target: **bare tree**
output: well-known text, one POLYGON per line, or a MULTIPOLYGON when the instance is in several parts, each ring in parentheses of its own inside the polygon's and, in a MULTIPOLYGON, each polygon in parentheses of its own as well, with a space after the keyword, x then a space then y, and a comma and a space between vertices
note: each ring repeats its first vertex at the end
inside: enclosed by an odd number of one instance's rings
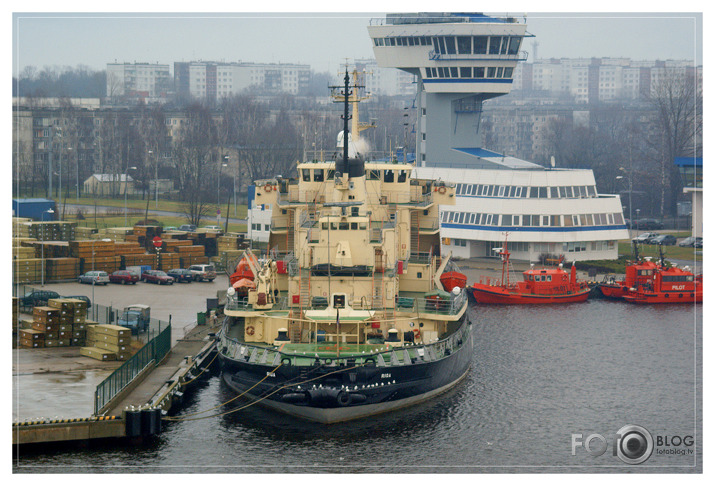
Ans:
POLYGON ((694 156, 702 152, 702 98, 697 89, 697 75, 686 75, 681 70, 666 70, 654 86, 650 101, 657 112, 658 132, 653 142, 659 164, 661 193, 660 198, 660 216, 664 216, 667 196, 671 203, 670 211, 675 214, 678 195, 683 188, 673 161, 678 156, 694 156), (668 194, 665 193, 668 186, 668 194))

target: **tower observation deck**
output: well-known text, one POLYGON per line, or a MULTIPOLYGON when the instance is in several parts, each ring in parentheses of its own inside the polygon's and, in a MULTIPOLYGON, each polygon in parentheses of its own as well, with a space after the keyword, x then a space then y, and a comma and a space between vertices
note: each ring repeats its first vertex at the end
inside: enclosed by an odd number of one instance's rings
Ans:
MULTIPOLYGON (((456 166, 480 168, 504 168, 501 155, 484 150, 480 124, 483 101, 509 93, 513 82, 513 74, 518 62, 526 60, 526 53, 519 50, 526 34, 526 25, 513 18, 498 18, 476 13, 410 13, 406 14, 388 14, 385 19, 373 19, 367 29, 373 43, 373 50, 378 66, 399 68, 416 76, 418 85, 418 124, 416 146, 417 166, 456 166)), ((537 167, 535 164, 511 159, 511 166, 537 167)))

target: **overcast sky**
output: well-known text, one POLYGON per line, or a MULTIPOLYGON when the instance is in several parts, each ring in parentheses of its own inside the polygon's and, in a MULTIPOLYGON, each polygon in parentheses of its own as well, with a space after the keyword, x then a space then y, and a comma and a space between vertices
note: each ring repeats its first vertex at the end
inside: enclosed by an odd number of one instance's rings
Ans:
MULTIPOLYGON (((255 13, 158 14, 152 13, 72 13, 47 14, 37 13, 13 13, 13 75, 19 74, 26 65, 42 68, 46 66, 69 67, 84 65, 95 70, 102 70, 111 62, 144 62, 169 64, 173 71, 173 62, 198 60, 234 62, 292 62, 310 65, 316 71, 337 72, 346 59, 373 58, 367 28, 371 18, 384 17, 384 13, 316 13, 269 14, 255 13)), ((628 57, 636 60, 693 59, 702 65, 702 13, 544 13, 527 11, 528 32, 536 36, 523 44, 532 61, 534 41, 538 42, 538 57, 628 57)), ((416 3, 413 9, 393 8, 392 11, 431 11, 446 10, 443 5, 416 3)), ((524 12, 509 13, 523 22, 524 12)), ((484 12, 502 16, 505 12, 484 12)), ((451 8, 452 12, 469 9, 451 8)), ((473 10, 477 5, 466 5, 473 10)))

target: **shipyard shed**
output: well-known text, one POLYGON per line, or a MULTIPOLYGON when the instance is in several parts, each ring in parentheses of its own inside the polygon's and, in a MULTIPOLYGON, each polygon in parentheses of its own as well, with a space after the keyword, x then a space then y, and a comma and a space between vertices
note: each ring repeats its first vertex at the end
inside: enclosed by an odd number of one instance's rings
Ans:
MULTIPOLYGON (((56 212, 56 204, 53 200, 42 198, 27 198, 23 199, 12 199, 12 217, 31 218, 39 221, 43 220, 43 213, 45 213, 51 209, 56 212)), ((44 215, 44 221, 50 221, 54 220, 55 213, 48 213, 44 215)))

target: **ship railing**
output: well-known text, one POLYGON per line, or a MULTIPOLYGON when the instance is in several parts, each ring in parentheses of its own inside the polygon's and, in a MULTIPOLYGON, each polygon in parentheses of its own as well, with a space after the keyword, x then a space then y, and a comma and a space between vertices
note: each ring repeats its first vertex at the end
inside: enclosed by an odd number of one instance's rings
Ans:
POLYGON ((367 352, 359 355, 353 354, 338 358, 334 356, 322 358, 311 353, 307 354, 297 351, 293 352, 281 350, 276 346, 253 344, 242 342, 235 338, 226 336, 225 332, 220 332, 219 345, 219 350, 223 355, 235 360, 241 360, 248 363, 261 364, 268 366, 277 366, 283 363, 290 363, 299 366, 302 361, 306 367, 318 367, 337 368, 343 366, 374 366, 381 367, 405 365, 410 365, 419 362, 425 362, 436 361, 446 357, 458 350, 467 342, 471 331, 471 321, 465 317, 460 328, 445 338, 429 343, 420 344, 412 342, 407 342, 380 347, 373 352, 367 352))
MULTIPOLYGON (((226 298, 226 303, 224 307, 225 310, 234 311, 254 311, 253 306, 248 301, 248 297, 229 296, 228 294, 226 298)), ((289 308, 287 296, 283 296, 275 302, 271 310, 285 310, 289 308)), ((254 309, 257 311, 261 311, 264 309, 254 309)))
POLYGON ((431 257, 431 252, 411 252, 408 263, 415 263, 426 264, 430 263, 431 257))

